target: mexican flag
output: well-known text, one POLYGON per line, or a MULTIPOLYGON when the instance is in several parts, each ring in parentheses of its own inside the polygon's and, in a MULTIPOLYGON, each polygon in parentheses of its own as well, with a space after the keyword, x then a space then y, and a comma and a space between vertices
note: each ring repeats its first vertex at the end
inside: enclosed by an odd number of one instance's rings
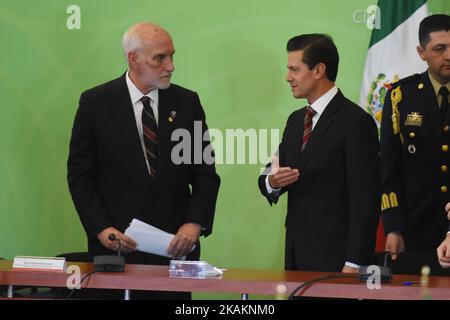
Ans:
MULTIPOLYGON (((366 61, 360 96, 360 106, 373 116, 380 128, 382 111, 386 94, 388 90, 387 84, 416 73, 422 73, 427 69, 427 65, 419 57, 416 49, 419 44, 418 35, 420 22, 429 14, 426 0, 378 0, 378 7, 375 7, 377 16, 373 20, 373 29, 366 61)), ((377 236, 376 251, 384 251, 385 239, 381 223, 378 228, 377 236)))
POLYGON ((378 5, 378 12, 379 16, 375 18, 374 23, 378 19, 379 25, 375 23, 366 60, 364 73, 360 95, 360 105, 376 119, 378 126, 380 126, 382 110, 387 89, 386 84, 416 73, 423 73, 427 68, 426 63, 421 60, 417 53, 416 48, 419 44, 418 36, 419 26, 420 22, 428 15, 428 9, 426 0, 379 0, 378 5))

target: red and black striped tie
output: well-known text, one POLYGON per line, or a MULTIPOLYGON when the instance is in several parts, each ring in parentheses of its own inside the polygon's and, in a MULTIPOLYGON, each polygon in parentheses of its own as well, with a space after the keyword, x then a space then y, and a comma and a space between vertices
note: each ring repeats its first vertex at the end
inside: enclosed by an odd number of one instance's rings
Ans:
POLYGON ((312 119, 316 112, 311 106, 307 106, 304 122, 303 138, 301 148, 301 153, 304 150, 312 132, 312 119))
POLYGON ((150 172, 150 176, 154 177, 156 176, 157 164, 158 138, 158 129, 155 117, 152 109, 150 103, 150 98, 144 95, 140 100, 143 104, 142 121, 143 131, 143 135, 147 158, 149 166, 150 172))

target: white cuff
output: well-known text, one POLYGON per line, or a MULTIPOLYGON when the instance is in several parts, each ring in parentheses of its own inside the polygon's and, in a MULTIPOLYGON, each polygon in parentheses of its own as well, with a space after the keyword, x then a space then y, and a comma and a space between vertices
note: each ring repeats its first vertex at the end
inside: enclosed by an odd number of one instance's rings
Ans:
POLYGON ((346 261, 345 263, 345 267, 346 266, 358 269, 360 268, 360 266, 356 264, 346 261))
POLYGON ((275 189, 270 186, 269 179, 269 175, 267 175, 265 181, 267 192, 270 194, 274 192, 278 192, 282 189, 281 188, 275 189))

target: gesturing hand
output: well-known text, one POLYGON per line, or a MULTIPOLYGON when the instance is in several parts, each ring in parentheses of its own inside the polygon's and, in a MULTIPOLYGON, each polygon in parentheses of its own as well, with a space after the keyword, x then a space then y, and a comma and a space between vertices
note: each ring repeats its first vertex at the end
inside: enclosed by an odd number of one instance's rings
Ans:
POLYGON ((272 169, 269 175, 269 183, 272 188, 276 189, 286 187, 297 181, 299 177, 299 169, 293 169, 289 167, 279 167, 279 160, 277 156, 272 156, 272 169))

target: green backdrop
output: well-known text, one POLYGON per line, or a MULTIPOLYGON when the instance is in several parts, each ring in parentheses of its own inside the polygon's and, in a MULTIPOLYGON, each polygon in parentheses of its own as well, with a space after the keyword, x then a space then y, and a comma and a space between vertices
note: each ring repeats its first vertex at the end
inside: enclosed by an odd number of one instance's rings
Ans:
MULTIPOLYGON (((0 111, 0 257, 11 258, 17 255, 55 255, 60 253, 86 250, 85 236, 69 194, 66 181, 66 162, 71 128, 80 93, 85 89, 119 76, 126 68, 120 45, 121 36, 128 26, 139 21, 149 20, 161 24, 172 34, 176 46, 174 82, 198 91, 206 112, 209 126, 221 130, 237 128, 283 128, 289 114, 305 102, 293 99, 285 79, 286 61, 285 42, 292 36, 303 33, 322 32, 333 36, 340 52, 341 60, 337 84, 349 98, 357 102, 366 53, 371 32, 364 23, 356 23, 353 18, 355 10, 364 10, 377 0, 253 1, 171 0, 120 1, 100 0, 42 0, 38 1, 2 0, 0 4, 0 32, 2 44, 0 71, 0 93, 2 104, 0 111), (71 4, 81 8, 81 30, 70 30, 65 26, 69 15, 66 11, 71 4)), ((260 194, 256 183, 260 170, 260 164, 250 165, 217 165, 222 181, 219 195, 213 234, 203 241, 202 258, 221 268, 283 269, 284 260, 284 225, 286 198, 272 208, 260 194)), ((443 0, 429 0, 429 8, 434 13, 450 11, 450 2, 443 0)), ((196 298, 235 297, 197 293, 196 298)))

